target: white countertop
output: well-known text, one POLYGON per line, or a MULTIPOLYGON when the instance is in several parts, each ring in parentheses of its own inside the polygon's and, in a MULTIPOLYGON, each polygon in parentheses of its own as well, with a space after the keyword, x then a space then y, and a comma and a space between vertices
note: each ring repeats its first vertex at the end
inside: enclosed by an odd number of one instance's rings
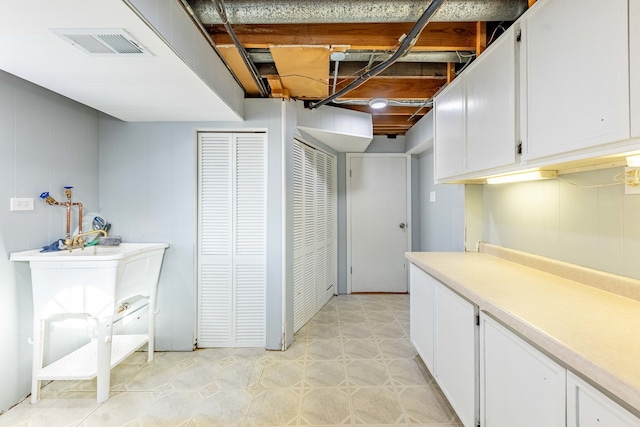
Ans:
POLYGON ((406 254, 407 259, 478 306, 484 311, 508 326, 575 372, 590 379, 621 400, 640 412, 640 302, 635 300, 484 253, 463 253, 411 252, 406 254))

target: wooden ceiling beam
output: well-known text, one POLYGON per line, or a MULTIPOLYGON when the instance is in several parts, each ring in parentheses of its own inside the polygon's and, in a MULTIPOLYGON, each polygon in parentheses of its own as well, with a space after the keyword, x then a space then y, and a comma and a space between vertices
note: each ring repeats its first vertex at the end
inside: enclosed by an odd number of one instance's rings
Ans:
MULTIPOLYGON (((377 76, 382 77, 440 77, 444 78, 446 75, 446 63, 432 63, 396 62, 377 76)), ((352 77, 356 75, 360 75, 369 63, 364 62, 356 62, 342 61, 338 68, 338 77, 343 78, 352 77)), ((334 75, 330 71, 329 74, 334 75)))
POLYGON ((374 116, 403 116, 408 118, 417 113, 418 116, 422 116, 426 114, 430 109, 429 107, 422 108, 421 110, 419 106, 388 106, 382 109, 373 109, 367 105, 350 105, 346 107, 352 110, 364 112, 372 114, 374 116))
MULTIPOLYGON (((412 23, 365 23, 361 24, 272 24, 250 25, 233 25, 234 32, 245 48, 267 48, 272 45, 349 45, 351 50, 383 50, 392 49, 399 44, 398 38, 410 31, 412 23)), ((411 50, 418 51, 451 51, 456 50, 475 51, 476 45, 476 22, 433 22, 428 24, 411 50)), ((223 45, 232 44, 231 39, 222 25, 206 25, 207 30, 215 43, 223 45)))
POLYGON ((480 55, 486 49, 487 45, 487 37, 486 22, 476 22, 476 46, 475 50, 476 54, 476 57, 480 55))
MULTIPOLYGON (((378 97, 400 100, 411 100, 422 99, 426 100, 432 97, 443 84, 447 81, 442 78, 403 78, 399 77, 395 78, 373 77, 357 88, 349 92, 342 98, 347 99, 359 99, 366 100, 378 97)), ((337 83, 337 90, 351 83, 352 79, 343 79, 337 83)), ((334 79, 330 79, 331 86, 334 79)))

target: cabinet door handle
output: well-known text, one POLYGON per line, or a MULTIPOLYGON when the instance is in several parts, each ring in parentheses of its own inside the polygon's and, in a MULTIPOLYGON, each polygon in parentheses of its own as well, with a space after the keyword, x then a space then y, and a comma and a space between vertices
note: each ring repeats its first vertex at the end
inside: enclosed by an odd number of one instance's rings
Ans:
POLYGON ((404 223, 400 223, 399 225, 400 229, 404 229, 406 226, 406 224, 404 223))

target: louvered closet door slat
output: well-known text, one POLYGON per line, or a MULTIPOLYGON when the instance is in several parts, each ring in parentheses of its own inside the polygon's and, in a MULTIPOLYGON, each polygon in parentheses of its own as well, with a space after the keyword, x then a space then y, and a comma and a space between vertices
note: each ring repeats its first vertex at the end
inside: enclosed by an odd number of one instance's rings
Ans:
POLYGON ((318 151, 316 154, 316 183, 315 187, 316 207, 316 218, 315 222, 316 232, 316 240, 318 245, 323 245, 326 238, 326 210, 327 206, 326 195, 326 154, 318 151))
POLYGON ((231 200, 232 196, 231 175, 231 139, 229 135, 222 135, 201 137, 200 193, 200 255, 231 255, 232 223, 231 200))
POLYGON ((235 289, 236 335, 236 344, 239 346, 260 346, 264 345, 265 335, 265 265, 238 265, 236 268, 235 289))
POLYGON ((232 327, 232 299, 231 270, 229 265, 209 265, 201 267, 200 278, 200 294, 199 345, 206 347, 228 346, 230 344, 232 327))
POLYGON ((293 242, 294 258, 299 257, 298 252, 302 250, 304 246, 304 151, 299 142, 294 141, 293 150, 293 242))
POLYGON ((248 135, 241 135, 236 137, 236 162, 235 199, 236 233, 235 240, 236 255, 241 256, 256 255, 260 256, 265 254, 266 239, 265 168, 264 136, 260 134, 256 136, 248 135))
POLYGON ((304 247, 313 250, 315 243, 315 179, 314 164, 315 150, 314 150, 304 145, 304 247))
POLYGON ((305 321, 304 298, 304 266, 303 257, 299 257, 293 261, 293 275, 294 309, 294 332, 296 332, 304 325, 305 321))

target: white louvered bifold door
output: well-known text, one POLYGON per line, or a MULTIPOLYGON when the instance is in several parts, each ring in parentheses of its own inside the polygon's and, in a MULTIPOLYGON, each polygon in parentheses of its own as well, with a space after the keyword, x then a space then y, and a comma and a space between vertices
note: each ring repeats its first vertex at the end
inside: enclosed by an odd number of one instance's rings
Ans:
POLYGON ((265 345, 266 241, 266 211, 265 156, 266 134, 200 133, 199 138, 200 166, 199 171, 199 250, 198 347, 261 347, 265 345))
POLYGON ((298 141, 294 141, 293 190, 293 217, 294 221, 293 240, 294 251, 293 268, 294 302, 294 331, 299 330, 328 300, 333 294, 337 259, 335 249, 335 202, 335 158, 319 150, 310 147, 298 141))

